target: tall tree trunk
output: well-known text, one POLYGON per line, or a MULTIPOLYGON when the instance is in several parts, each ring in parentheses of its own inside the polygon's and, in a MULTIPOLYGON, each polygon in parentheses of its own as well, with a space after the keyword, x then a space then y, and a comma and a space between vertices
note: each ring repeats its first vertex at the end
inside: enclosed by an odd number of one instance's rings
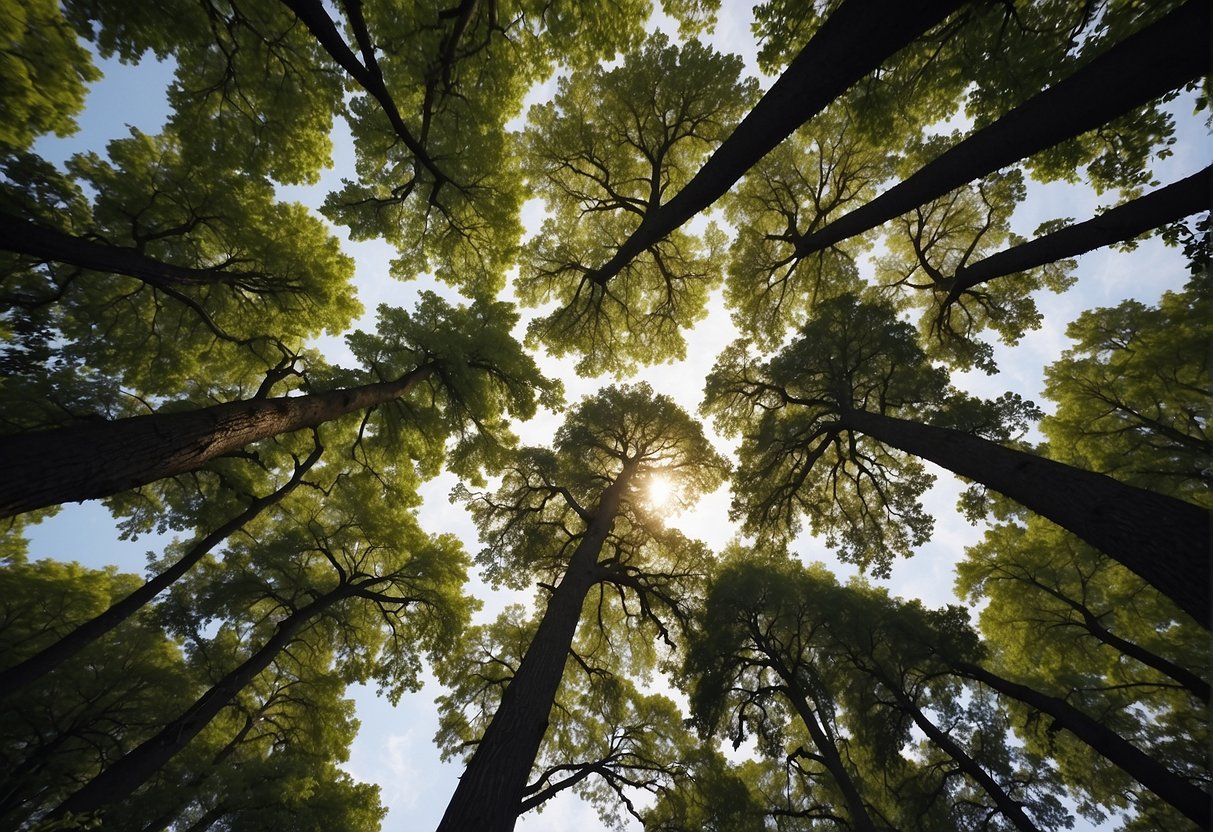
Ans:
POLYGON ((764 648, 763 652, 771 659, 776 673, 783 679, 785 693, 805 726, 818 752, 819 757, 842 794, 850 816, 851 826, 858 832, 876 832, 876 827, 859 792, 857 785, 843 764, 840 753, 832 738, 827 735, 814 710, 809 704, 807 694, 789 668, 772 652, 764 648))
POLYGON ((51 814, 50 819, 57 819, 69 813, 78 814, 91 813, 127 798, 188 744, 243 689, 275 659, 309 621, 335 604, 355 594, 355 586, 343 584, 280 621, 275 632, 257 651, 208 690, 180 716, 156 734, 107 767, 65 800, 51 814))
POLYGON ((897 702, 900 709, 911 717, 915 723, 932 742, 956 762, 959 768, 983 789, 994 802, 999 811, 1022 832, 1041 832, 1025 813, 1021 804, 1009 796, 999 783, 951 737, 928 719, 923 712, 904 691, 886 680, 882 680, 897 702))
POLYGON ((173 287, 235 284, 252 286, 263 283, 271 286, 274 281, 270 276, 259 273, 185 267, 164 262, 144 254, 136 248, 103 243, 69 234, 39 223, 0 213, 0 248, 44 260, 69 264, 94 271, 132 276, 154 287, 173 287))
POLYGON ((570 559, 569 566, 553 594, 515 676, 507 686, 499 706, 458 783, 437 832, 511 832, 515 827, 528 777, 541 744, 581 616, 585 598, 598 579, 598 559, 604 543, 616 520, 622 497, 639 463, 634 460, 627 462, 617 479, 604 491, 592 519, 570 559))
POLYGON ((1120 115, 1156 99, 1202 76, 1208 70, 1209 0, 1190 0, 1158 21, 1120 42, 1071 75, 960 142, 905 180, 863 206, 801 238, 795 250, 800 258, 877 226, 941 196, 966 183, 1010 165, 1061 142, 1097 128, 1120 115))
POLYGON ((845 426, 994 489, 1066 529, 1136 573, 1169 598, 1206 628, 1210 627, 1210 513, 1184 501, 1124 484, 1104 475, 1076 468, 958 431, 862 410, 849 410, 839 420, 845 426))
POLYGON ((899 0, 848 0, 833 12, 757 104, 686 185, 664 205, 646 215, 641 224, 608 261, 590 275, 594 281, 604 285, 638 255, 714 203, 756 163, 792 133, 863 77, 963 4, 963 0, 934 0, 910 4, 899 0))
POLYGON ((1063 700, 1047 695, 1027 686, 1010 681, 978 665, 958 661, 953 667, 960 675, 980 682, 1000 693, 1020 701, 1053 718, 1055 726, 1069 731, 1097 752, 1204 829, 1209 828, 1211 795, 1161 765, 1114 732, 1063 700))
POLYGON ((83 623, 46 648, 16 665, 0 672, 0 689, 11 693, 39 679, 129 618, 178 579, 217 545, 250 522, 264 510, 280 501, 298 486, 303 476, 320 457, 324 448, 317 442, 313 451, 303 463, 297 465, 291 479, 273 492, 255 500, 243 511, 197 542, 174 564, 92 619, 83 623))
POLYGON ((943 306, 956 301, 963 292, 985 281, 1020 272, 1069 257, 1076 256, 1101 247, 1131 239, 1145 232, 1208 209, 1210 205, 1210 192, 1213 187, 1213 165, 1193 175, 1107 211, 1093 218, 1002 251, 959 269, 943 306))
POLYGON ((316 426, 347 414, 399 399, 436 371, 433 364, 424 364, 397 380, 301 396, 235 401, 190 411, 146 415, 50 430, 0 436, 0 518, 51 505, 104 497, 168 477, 196 470, 209 461, 264 438, 316 426))

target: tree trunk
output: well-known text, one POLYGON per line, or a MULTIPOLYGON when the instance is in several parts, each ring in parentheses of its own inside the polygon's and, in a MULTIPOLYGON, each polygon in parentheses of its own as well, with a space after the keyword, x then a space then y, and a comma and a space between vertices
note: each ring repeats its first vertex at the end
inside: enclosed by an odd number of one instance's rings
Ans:
POLYGON ((1194 504, 1124 484, 1109 477, 1007 447, 966 433, 861 410, 850 410, 840 420, 847 427, 993 489, 1068 530, 1131 570, 1172 600, 1207 629, 1210 625, 1210 513, 1194 504))
POLYGON ((154 414, 56 429, 0 436, 0 518, 47 506, 108 496, 161 479, 196 470, 211 460, 237 450, 257 440, 310 427, 400 398, 436 371, 434 365, 426 363, 397 380, 301 396, 235 401, 190 411, 154 414))
POLYGON ((983 683, 998 692, 1018 700, 1051 717, 1057 727, 1068 730, 1104 757, 1204 829, 1210 828, 1210 795, 1149 757, 1120 736, 1065 701, 1042 693, 1024 685, 1015 683, 974 664, 958 662, 953 666, 960 675, 983 683))
POLYGON ((498 708, 463 773, 438 828, 438 832, 511 832, 515 827, 529 775, 542 740, 578 626, 586 596, 598 579, 597 564, 601 549, 615 521, 622 497, 637 466, 636 460, 627 462, 617 479, 603 493, 598 508, 571 557, 568 568, 552 595, 538 628, 513 679, 508 684, 498 708))
POLYGON ((927 737, 957 763, 958 767, 984 790, 994 802, 999 811, 1021 832, 1041 832, 1025 813, 1021 804, 1010 797, 998 782, 975 760, 946 733, 929 720, 923 712, 904 691, 886 682, 886 686, 898 703, 899 708, 910 716, 927 737))
POLYGON ((11 693, 39 679, 129 618, 183 575, 217 545, 250 522, 264 510, 280 501, 298 486, 305 472, 313 466, 324 450, 318 442, 313 452, 302 464, 298 465, 289 481, 273 492, 252 502, 245 510, 196 543, 174 564, 92 619, 81 624, 51 645, 16 665, 0 672, 0 689, 11 693))
POLYGON ((634 258, 711 205, 767 153, 859 80, 960 6, 964 0, 934 0, 910 4, 899 0, 849 0, 836 9, 750 112, 693 177, 669 202, 646 215, 639 228, 620 246, 609 261, 590 275, 594 281, 604 285, 634 258))
POLYGON ((844 766, 837 747, 817 719, 813 708, 809 705, 807 695, 789 668, 777 657, 764 649, 773 662, 774 668, 784 682, 786 695, 804 724, 825 766, 844 797, 850 817, 851 826, 858 832, 876 832, 876 827, 859 793, 857 785, 844 766))
POLYGON ((1208 210, 1210 206, 1210 191, 1213 187, 1213 165, 1191 176, 1105 212, 1093 218, 1002 251, 959 269, 956 273, 953 285, 944 303, 945 307, 958 299, 963 292, 981 283, 998 277, 1013 274, 1129 239, 1201 211, 1208 210))
POLYGON ((72 235, 47 226, 0 212, 0 248, 46 261, 65 263, 93 271, 130 276, 156 287, 178 288, 184 286, 198 286, 236 284, 255 284, 268 281, 266 275, 248 272, 193 268, 166 263, 146 255, 134 248, 103 243, 72 235))
POLYGON ((1199 702, 1207 704, 1213 695, 1210 685, 1197 674, 1181 666, 1135 642, 1123 638, 1109 630, 1101 621, 1102 615, 1098 615, 1084 603, 1069 597, 1064 593, 1032 578, 1015 578, 1051 596, 1067 606, 1081 617, 1081 624, 1074 623, 1098 641, 1174 680, 1190 692, 1199 702))
POLYGON ((1189 0, 1184 5, 1106 51, 1062 81, 1025 102, 990 125, 975 132, 912 175, 867 204, 801 238, 795 249, 800 258, 880 225, 976 179, 1013 164, 1061 142, 1097 128, 1120 115, 1156 99, 1202 76, 1208 70, 1209 0, 1189 0))
POLYGON ((353 587, 344 584, 292 613, 278 624, 275 633, 263 646, 206 692, 178 718, 164 727, 161 731, 104 769, 57 807, 50 815, 52 821, 69 813, 88 814, 129 797, 209 724, 212 719, 262 671, 266 668, 312 618, 353 594, 353 587))

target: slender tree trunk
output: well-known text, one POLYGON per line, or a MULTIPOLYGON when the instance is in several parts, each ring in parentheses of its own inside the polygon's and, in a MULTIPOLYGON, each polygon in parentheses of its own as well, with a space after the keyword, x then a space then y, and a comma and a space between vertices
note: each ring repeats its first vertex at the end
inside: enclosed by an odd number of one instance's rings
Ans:
POLYGON ((549 717, 579 623, 586 596, 598 579, 597 565, 602 546, 614 524, 622 497, 638 465, 635 460, 626 463, 620 475, 603 493, 593 518, 571 557, 568 568, 551 597, 538 628, 513 679, 509 682, 498 708, 463 773, 438 828, 438 832, 511 832, 515 827, 529 775, 548 724, 549 717))
POLYGON ((1063 700, 1047 695, 1027 686, 1013 682, 974 664, 959 662, 953 666, 960 675, 985 684, 997 692, 1018 700, 1053 718, 1056 726, 1067 730, 1205 830, 1209 828, 1211 795, 1166 768, 1114 732, 1063 700))
POLYGON ((1069 531, 1133 571, 1169 598, 1206 628, 1210 627, 1210 513, 1194 504, 1124 484, 1106 476, 1046 459, 956 430, 942 428, 862 410, 850 410, 840 420, 851 429, 992 488, 1069 531))
POLYGON ((863 77, 963 4, 963 0, 933 0, 911 4, 900 0, 849 0, 835 10, 757 104, 687 184, 669 202, 646 215, 639 228, 616 251, 610 260, 591 275, 593 280, 604 285, 638 255, 714 203, 756 163, 792 133, 863 77))
POLYGON ((852 827, 858 832, 876 832, 876 827, 859 792, 857 784, 846 769, 834 741, 827 735, 814 710, 808 703, 808 696, 791 671, 779 658, 764 649, 773 662, 775 670, 784 682, 786 695, 804 724, 824 765, 842 794, 848 810, 852 827))
POLYGON ((1213 185, 1213 165, 1198 173, 1105 212, 1093 218, 1002 251, 959 269, 944 306, 956 301, 963 292, 983 282, 999 277, 1013 274, 1129 239, 1201 211, 1209 210, 1213 185))
POLYGON ((1210 15, 1208 0, 1189 0, 1183 6, 1107 50, 1071 75, 960 142, 911 176, 867 204, 801 238, 795 250, 800 258, 877 226, 941 196, 966 183, 1024 159, 1061 142, 1097 128, 1120 115, 1156 99, 1202 76, 1208 69, 1208 46, 1210 15))
POLYGON ((280 501, 298 486, 303 476, 315 463, 324 450, 318 443, 310 456, 297 467, 289 481, 273 492, 252 502, 245 510, 197 542, 174 564, 92 619, 83 623, 49 646, 18 664, 0 672, 0 689, 13 692, 39 679, 129 618, 183 575, 217 545, 250 522, 264 510, 280 501))
POLYGON ((952 758, 963 772, 981 787, 991 798, 1000 812, 1021 832, 1041 832, 1025 813, 1021 804, 1010 797, 999 783, 975 760, 946 733, 929 720, 923 712, 906 693, 885 680, 885 685, 897 701, 900 709, 911 717, 915 723, 932 742, 952 758))
POLYGON ((107 767, 64 801, 50 814, 52 820, 70 813, 83 814, 94 812, 128 797, 141 786, 209 724, 212 719, 262 671, 267 667, 309 621, 335 604, 354 594, 354 586, 345 583, 293 613, 278 623, 275 633, 263 646, 206 692, 178 718, 164 727, 161 731, 107 767))
POLYGON ((102 243, 69 234, 39 223, 0 213, 0 249, 35 257, 41 260, 64 263, 99 272, 131 276, 157 287, 202 286, 232 284, 254 284, 267 282, 267 275, 248 272, 193 268, 166 263, 144 254, 135 248, 102 243))
POLYGON ((301 396, 236 401, 190 411, 155 414, 56 429, 0 436, 0 518, 47 506, 104 497, 160 479, 196 470, 211 460, 264 438, 316 426, 347 414, 387 403, 403 396, 435 371, 434 365, 426 363, 397 380, 301 396))
POLYGON ((1082 619, 1081 627, 1094 638, 1102 643, 1174 680, 1185 688, 1199 701, 1208 704, 1213 693, 1208 683, 1197 674, 1149 650, 1141 645, 1118 636, 1102 624, 1101 617, 1083 603, 1072 598, 1060 591, 1033 579, 1017 578, 1055 598, 1076 612, 1082 619))

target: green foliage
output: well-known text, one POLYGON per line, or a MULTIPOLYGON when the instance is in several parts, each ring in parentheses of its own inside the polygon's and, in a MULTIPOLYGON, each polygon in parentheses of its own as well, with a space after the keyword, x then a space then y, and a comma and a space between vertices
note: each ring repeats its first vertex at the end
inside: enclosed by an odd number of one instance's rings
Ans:
POLYGON ((797 240, 874 196, 876 186, 892 174, 890 153, 872 142, 860 131, 856 111, 844 99, 827 108, 756 164, 726 203, 726 213, 737 232, 731 247, 725 297, 738 326, 766 349, 782 342, 789 324, 797 324, 810 316, 818 302, 862 287, 853 253, 868 242, 862 238, 846 242, 846 248, 832 247, 800 259, 794 253, 797 240))
MULTIPOLYGON (((48 810, 112 760, 145 739, 191 699, 199 682, 185 669, 179 648, 146 616, 138 617, 91 647, 58 672, 16 694, 0 695, 0 794, 0 823, 14 829, 48 810)), ((138 576, 119 574, 115 569, 91 570, 76 564, 45 560, 31 563, 21 558, 8 560, 0 571, 0 652, 8 662, 21 660, 48 645, 76 625, 98 613, 139 585, 138 576)))
MULTIPOLYGON (((1025 241, 1010 231, 1010 216, 1026 194, 1021 172, 997 173, 920 207, 892 222, 884 238, 889 254, 876 261, 876 281, 901 307, 924 307, 919 326, 930 355, 961 369, 979 368, 991 374, 996 370, 989 345, 975 339, 985 329, 993 330, 1006 344, 1014 346, 1025 332, 1039 328, 1041 316, 1031 295, 1044 287, 1059 293, 1073 284, 1073 261, 1063 260, 966 290, 952 303, 944 307, 959 269, 997 251, 1025 241)), ((937 156, 941 140, 926 141, 923 151, 937 156)), ((918 152, 908 157, 920 161, 918 152)))
POLYGON ((5 33, 4 49, 0 51, 0 100, 4 101, 5 117, 0 125, 0 149, 6 152, 25 150, 40 135, 48 133, 65 136, 76 131, 74 117, 83 107, 88 83, 99 79, 102 75, 93 65, 89 54, 77 41, 75 33, 65 20, 60 5, 52 0, 5 0, 0 6, 0 27, 5 33))
POLYGON ((1209 345, 1213 335, 1213 287, 1207 268, 1193 277, 1181 292, 1166 292, 1155 307, 1129 299, 1116 307, 1086 311, 1066 329, 1075 344, 1046 369, 1045 395, 1057 403, 1057 412, 1041 423, 1052 453, 1061 460, 1085 466, 1139 486, 1209 506, 1213 466, 1213 429, 1211 425, 1209 345))
POLYGON ((741 59, 719 54, 693 40, 676 47, 658 32, 614 69, 595 68, 560 79, 553 101, 532 108, 523 148, 527 179, 534 193, 546 201, 549 213, 539 233, 525 248, 516 289, 522 302, 535 307, 555 300, 557 310, 531 324, 529 335, 557 355, 577 353, 579 373, 627 372, 638 364, 685 357, 685 344, 680 331, 704 317, 708 294, 722 276, 711 263, 724 238, 713 226, 701 238, 679 229, 639 255, 609 282, 596 280, 593 274, 656 208, 680 190, 738 121, 757 90, 753 80, 740 81, 741 59))
POLYGON ((136 62, 149 52, 162 60, 171 56, 177 66, 167 95, 172 109, 169 128, 182 138, 184 159, 192 167, 215 168, 215 159, 222 159, 233 168, 286 183, 315 183, 321 169, 331 164, 333 115, 343 111, 343 76, 323 60, 319 45, 282 4, 273 0, 243 0, 227 4, 197 3, 181 0, 146 5, 136 9, 118 0, 71 0, 65 4, 66 17, 96 45, 103 58, 116 54, 126 63, 136 62))

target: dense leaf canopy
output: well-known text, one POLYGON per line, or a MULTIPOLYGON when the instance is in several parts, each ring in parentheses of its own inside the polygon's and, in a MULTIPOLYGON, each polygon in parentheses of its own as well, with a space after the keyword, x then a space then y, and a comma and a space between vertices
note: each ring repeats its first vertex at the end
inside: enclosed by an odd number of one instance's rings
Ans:
POLYGON ((0 0, 0 825, 25 832, 104 828, 165 832, 414 828, 486 832, 586 826, 558 813, 590 811, 604 827, 655 832, 962 830, 1053 832, 1083 821, 1132 832, 1208 829, 1213 781, 1209 768, 1212 282, 1205 158, 1207 1, 768 0, 754 7, 715 0, 186 0, 0 0), (119 61, 146 87, 117 90, 124 129, 97 140, 100 105, 88 96, 119 61), (115 566, 109 536, 152 550, 115 566), (89 499, 113 522, 91 527, 89 499))

